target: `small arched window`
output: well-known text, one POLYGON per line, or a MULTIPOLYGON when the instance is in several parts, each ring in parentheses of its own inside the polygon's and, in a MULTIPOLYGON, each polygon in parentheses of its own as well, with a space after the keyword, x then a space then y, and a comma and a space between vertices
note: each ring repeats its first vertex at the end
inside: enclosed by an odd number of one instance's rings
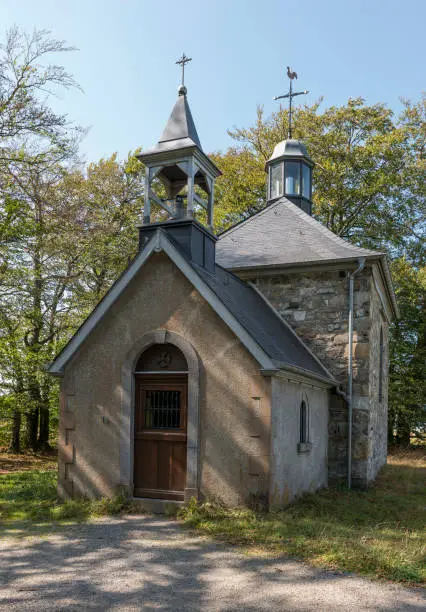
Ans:
POLYGON ((382 402, 383 398, 383 378, 384 356, 384 343, 383 330, 383 326, 381 326, 380 330, 379 353, 379 375, 378 388, 379 402, 382 402))
POLYGON ((306 402, 304 400, 301 402, 300 409, 300 443, 308 443, 308 411, 306 402))

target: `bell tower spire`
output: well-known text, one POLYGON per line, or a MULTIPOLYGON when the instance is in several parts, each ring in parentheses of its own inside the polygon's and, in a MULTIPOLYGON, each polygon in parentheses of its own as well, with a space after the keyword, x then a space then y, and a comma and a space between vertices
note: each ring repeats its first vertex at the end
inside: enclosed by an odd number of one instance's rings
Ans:
POLYGON ((157 145, 137 156, 145 164, 144 225, 151 224, 151 203, 155 204, 168 213, 168 218, 172 220, 193 218, 197 211, 206 210, 208 228, 212 231, 214 198, 214 181, 222 173, 203 151, 187 99, 187 89, 184 83, 185 73, 185 65, 192 60, 184 54, 176 63, 182 67, 181 84, 178 91, 178 98, 157 145), (197 186, 202 191, 196 190, 197 186))

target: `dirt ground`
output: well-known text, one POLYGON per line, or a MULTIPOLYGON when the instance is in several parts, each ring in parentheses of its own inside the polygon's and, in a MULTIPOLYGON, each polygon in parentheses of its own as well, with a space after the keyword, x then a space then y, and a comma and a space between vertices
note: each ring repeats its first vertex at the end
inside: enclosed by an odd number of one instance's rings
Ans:
POLYGON ((0 474, 8 474, 6 473, 25 471, 39 469, 55 469, 57 465, 57 451, 47 452, 43 452, 32 454, 14 454, 8 453, 6 448, 0 447, 0 474))
POLYGON ((231 546, 188 534, 176 521, 150 516, 126 516, 119 518, 107 518, 84 524, 58 527, 49 534, 23 534, 16 528, 4 537, 0 549, 0 610, 21 612, 90 610, 126 612, 149 610, 224 612, 249 612, 294 610, 304 612, 374 611, 379 612, 419 612, 425 610, 426 601, 420 589, 407 589, 397 585, 372 581, 342 572, 324 571, 310 567, 296 560, 246 555, 231 546))

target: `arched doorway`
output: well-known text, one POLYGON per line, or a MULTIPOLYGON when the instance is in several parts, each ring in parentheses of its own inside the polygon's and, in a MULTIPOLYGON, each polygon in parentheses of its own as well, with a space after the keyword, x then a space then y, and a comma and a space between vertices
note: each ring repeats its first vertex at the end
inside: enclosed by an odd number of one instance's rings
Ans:
POLYGON ((134 496, 148 498, 183 500, 186 485, 187 459, 188 384, 188 367, 186 359, 182 352, 174 345, 165 343, 152 345, 144 351, 137 362, 134 373, 135 381, 134 447, 134 496))

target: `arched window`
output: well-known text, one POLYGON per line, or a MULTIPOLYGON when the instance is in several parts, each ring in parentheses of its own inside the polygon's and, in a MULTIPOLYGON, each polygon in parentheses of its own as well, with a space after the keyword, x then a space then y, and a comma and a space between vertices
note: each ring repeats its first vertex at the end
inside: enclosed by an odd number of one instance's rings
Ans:
POLYGON ((304 444, 308 442, 308 411, 306 402, 304 400, 301 402, 300 409, 300 443, 304 444))
POLYGON ((381 325, 380 332, 379 355, 379 375, 378 388, 379 402, 382 402, 383 398, 383 378, 384 356, 384 345, 383 328, 381 325))

